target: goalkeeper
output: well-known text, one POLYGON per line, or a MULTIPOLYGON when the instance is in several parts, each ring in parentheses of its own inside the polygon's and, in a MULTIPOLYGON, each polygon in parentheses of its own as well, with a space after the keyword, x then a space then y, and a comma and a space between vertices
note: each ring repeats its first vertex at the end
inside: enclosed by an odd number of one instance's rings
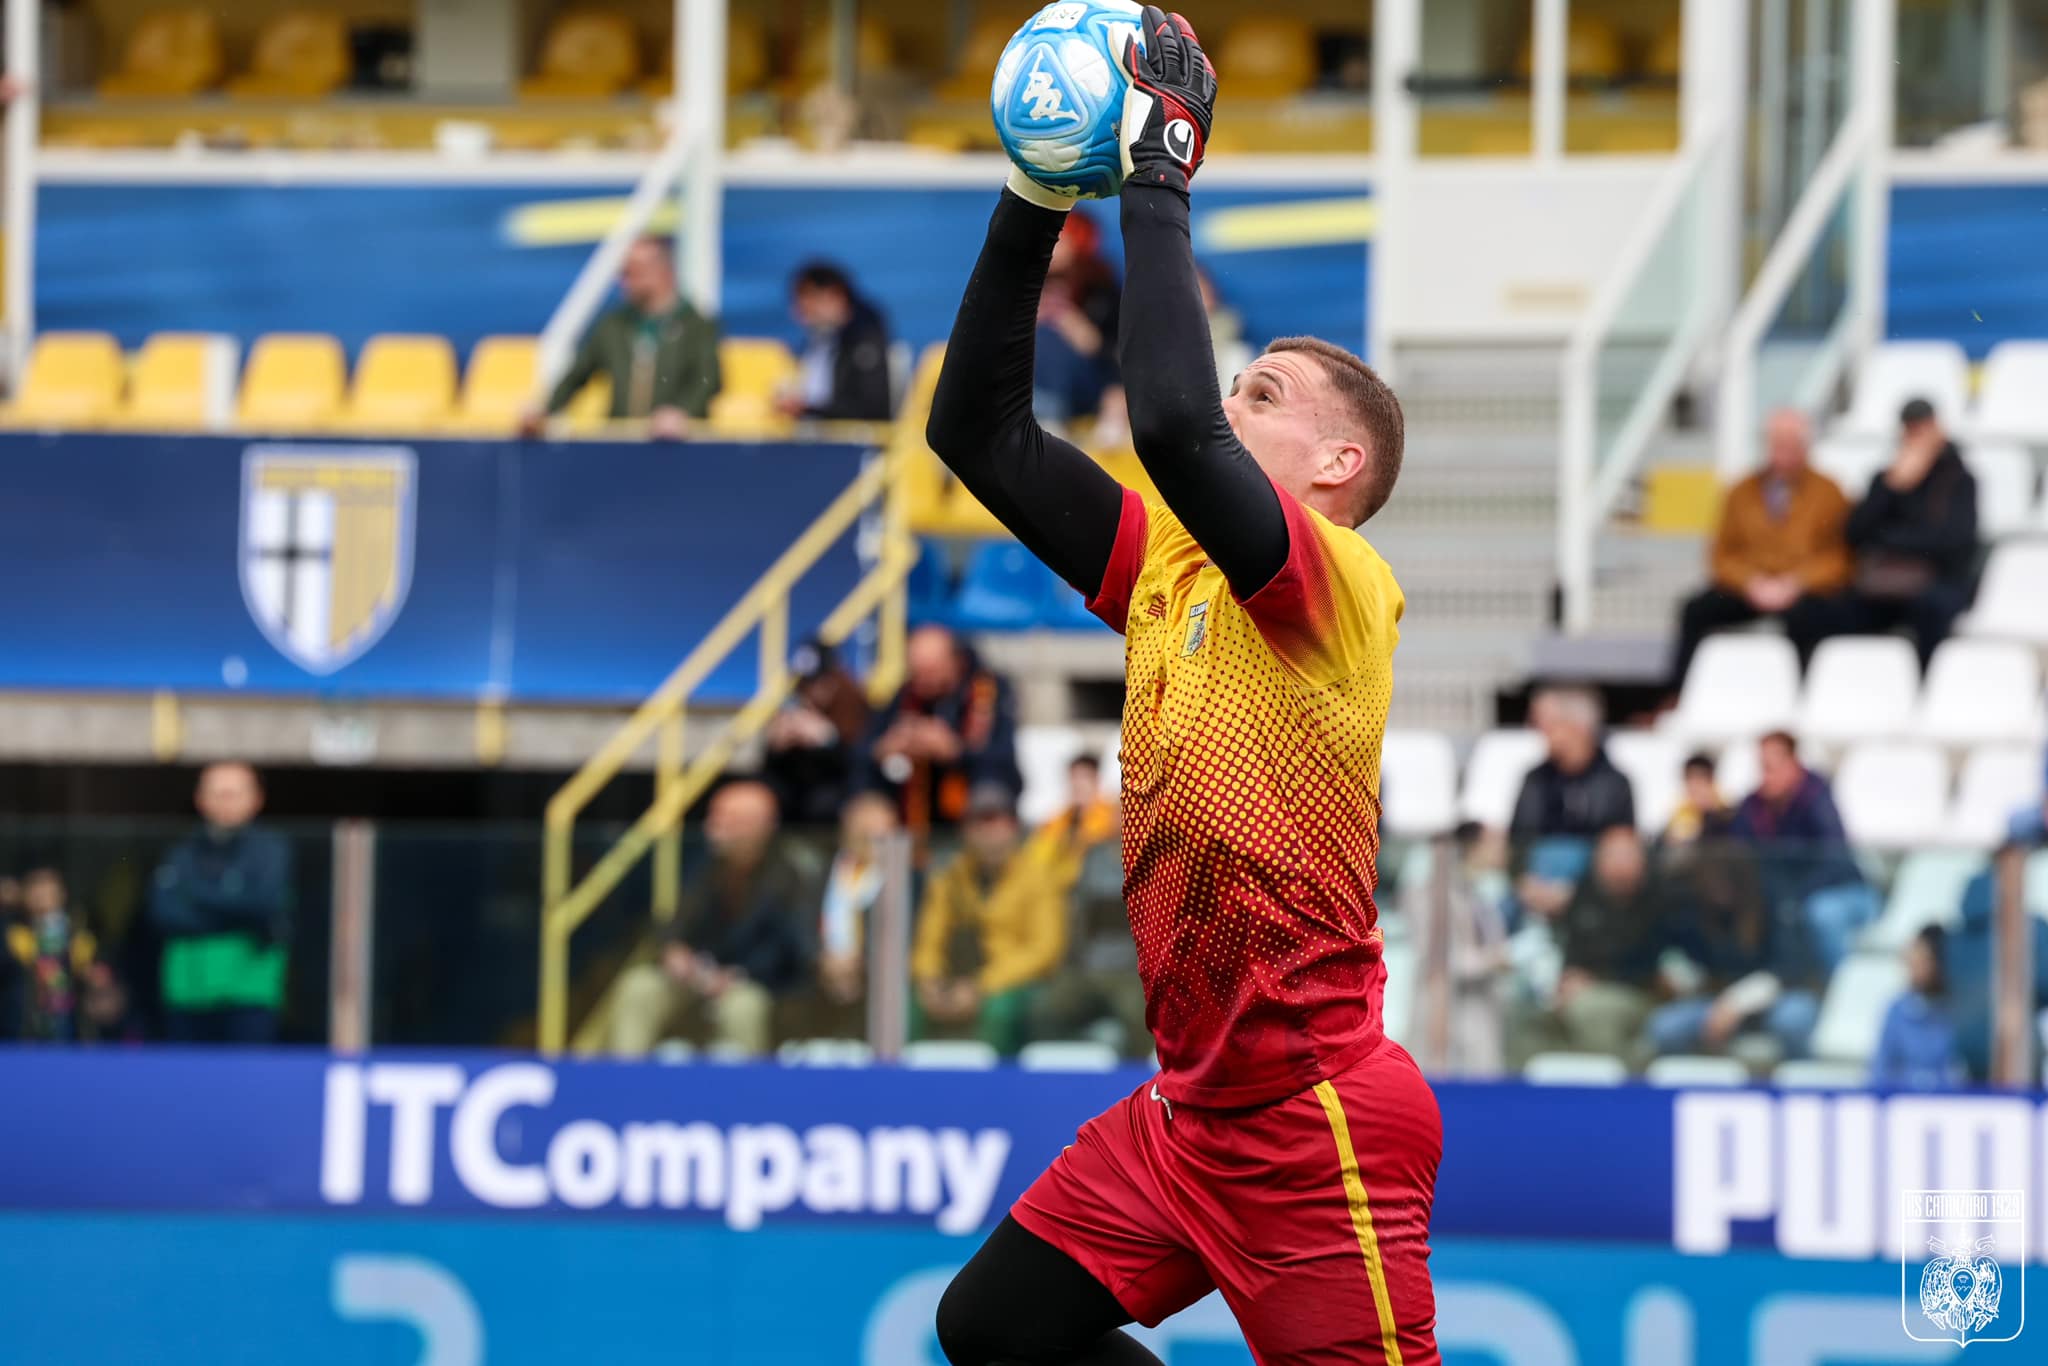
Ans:
POLYGON ((1338 346, 1304 337, 1277 341, 1220 395, 1191 254, 1188 193, 1211 127, 1216 76, 1185 20, 1146 7, 1143 51, 1130 44, 1122 221, 1128 269, 1119 342, 1136 449, 1162 500, 1150 504, 1031 418, 1034 313, 1066 202, 1013 173, 961 305, 930 417, 928 440, 974 494, 1128 639, 1123 749, 1125 891, 1161 1074, 1084 1127, 953 1282, 938 1309, 938 1339, 953 1365, 1159 1366, 1122 1327, 1153 1324, 1220 1289, 1260 1363, 1437 1363, 1427 1235, 1443 1135, 1435 1099, 1409 1055, 1382 1032, 1385 967, 1375 905, 1379 762, 1403 597, 1387 566, 1354 530, 1387 501, 1402 462, 1400 404, 1372 369, 1338 346))

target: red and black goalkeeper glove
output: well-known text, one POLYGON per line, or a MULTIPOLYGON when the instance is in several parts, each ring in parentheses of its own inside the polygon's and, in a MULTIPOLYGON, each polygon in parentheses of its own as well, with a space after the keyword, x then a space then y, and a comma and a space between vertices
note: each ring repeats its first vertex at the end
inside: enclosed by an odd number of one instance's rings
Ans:
POLYGON ((1189 181, 1202 162, 1213 121, 1217 84, 1215 71, 1187 20, 1148 4, 1142 14, 1143 48, 1134 40, 1127 44, 1124 60, 1132 82, 1125 101, 1122 158, 1126 184, 1164 185, 1186 193, 1189 181))

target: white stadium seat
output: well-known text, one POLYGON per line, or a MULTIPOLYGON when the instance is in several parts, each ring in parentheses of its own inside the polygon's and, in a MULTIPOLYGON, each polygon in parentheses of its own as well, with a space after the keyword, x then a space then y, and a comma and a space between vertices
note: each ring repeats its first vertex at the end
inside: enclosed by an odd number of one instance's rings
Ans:
POLYGON ((1978 483, 1979 535, 1990 541, 2028 530, 2036 513, 2037 468, 2031 454, 2021 446, 1999 443, 1972 444, 1963 451, 1965 462, 1978 483))
POLYGON ((1801 1059, 1782 1062, 1772 1071, 1771 1080, 1775 1087, 1785 1090, 1858 1090, 1867 1087, 1869 1080, 1868 1069, 1860 1065, 1817 1060, 1801 1059))
POLYGON ((1985 867, 1985 857, 1975 852, 1942 850, 1911 852, 1900 862, 1880 918, 1863 933, 1864 947, 1897 950, 1932 923, 1950 927, 1958 923, 1963 892, 1972 878, 1985 867))
POLYGON ((2019 641, 2038 646, 2048 646, 2048 593, 2042 590, 2048 583, 2048 541, 2008 541, 1994 548, 1979 587, 1974 607, 1958 625, 1963 634, 1973 637, 2019 641))
POLYGON ((1972 751, 1964 763, 1946 829, 1947 838, 1971 848, 1993 848, 2005 839, 2012 817, 2026 807, 2038 807, 2043 798, 2043 755, 2035 746, 1989 746, 1972 751))
POLYGON ((904 1066, 912 1069, 966 1071, 988 1070, 996 1066, 999 1059, 997 1052, 991 1045, 979 1040, 922 1040, 905 1045, 901 1059, 904 1066))
POLYGON ((1620 1059, 1604 1054, 1565 1052, 1546 1052, 1532 1056, 1524 1066, 1524 1079, 1532 1084, 1566 1086, 1606 1086, 1619 1085, 1627 1080, 1628 1070, 1620 1059))
POLYGON ((1993 640, 1951 639, 1938 646, 1929 667, 1920 702, 1910 727, 1913 735, 1956 748, 1999 742, 2030 743, 2040 739, 2041 669, 2034 651, 2023 645, 1993 640))
POLYGON ((1460 815, 1495 829, 1507 828, 1527 772, 1545 759, 1546 751, 1542 736, 1533 730, 1494 730, 1481 735, 1468 758, 1460 800, 1460 815))
POLYGON ((1708 1087, 1740 1087, 1748 1084, 1751 1079, 1747 1068, 1735 1058, 1701 1055, 1671 1055, 1654 1059, 1645 1069, 1645 1078, 1651 1085, 1673 1088, 1708 1087))
POLYGON ((1861 499, 1878 473, 1885 468, 1891 459, 1892 451, 1887 443, 1873 436, 1845 435, 1824 438, 1815 444, 1811 458, 1812 467, 1834 481, 1852 504, 1861 499))
POLYGON ((1887 738, 1906 732, 1921 682, 1917 653, 1905 640, 1893 636, 1836 637, 1821 642, 1808 667, 1797 726, 1800 738, 1835 747, 1861 740, 1887 738))
POLYGON ((1027 725, 1018 727, 1016 750, 1024 785, 1019 802, 1019 815, 1027 828, 1032 828, 1050 819, 1066 807, 1068 800, 1067 768, 1083 750, 1082 736, 1073 727, 1062 725, 1027 725))
POLYGON ((1119 1060, 1116 1050, 1106 1043, 1090 1040, 1035 1041, 1020 1049, 1017 1061, 1021 1068, 1028 1071, 1063 1072, 1100 1072, 1114 1070, 1119 1060))
POLYGON ((865 1040, 838 1038, 812 1038, 787 1041, 777 1049, 777 1059, 787 1065, 815 1067, 862 1067, 873 1063, 874 1049, 865 1040))
POLYGON ((1949 808, 1951 773, 1946 753, 1934 745, 1917 742, 1869 742, 1851 749, 1836 770, 1833 785, 1834 798, 1851 842, 1859 846, 1902 848, 1919 845, 1940 829, 1949 808))
POLYGON ((1857 952, 1844 959, 1830 979, 1812 1040, 1812 1051, 1817 1058, 1843 1062, 1867 1063, 1875 1052, 1886 1012, 1907 985, 1904 963, 1896 952, 1885 950, 1857 952))
POLYGON ((1970 431, 1979 438, 1994 438, 2048 444, 2048 341, 2007 341, 1994 347, 1987 358, 1981 376, 1981 391, 1969 424, 1970 431))
POLYGON ((1723 799, 1733 807, 1755 791, 1760 779, 1761 760, 1757 742, 1753 738, 1734 742, 1721 750, 1716 767, 1716 786, 1723 799))
POLYGON ((1837 432, 1886 437, 1897 435, 1901 409, 1912 399, 1924 399, 1933 404, 1937 417, 1951 426, 1960 426, 1967 416, 1969 387, 1968 360, 1960 345, 1946 341, 1897 341, 1880 344, 1870 355, 1857 378, 1853 404, 1838 424, 1837 432))
POLYGON ((1723 741, 1790 727, 1796 719, 1799 678, 1798 658, 1790 642, 1779 636, 1756 634, 1722 634, 1708 637, 1695 656, 1683 684, 1672 728, 1687 739, 1723 741))
POLYGON ((1381 789, 1384 829, 1393 835, 1425 837, 1449 832, 1458 822, 1458 776, 1456 754, 1450 738, 1440 732, 1392 729, 1385 733, 1381 766, 1381 789))
POLYGON ((1677 737, 1664 732, 1634 730, 1609 732, 1604 745, 1611 761, 1628 777, 1632 789, 1638 827, 1645 832, 1661 831, 1669 822, 1682 797, 1682 769, 1686 752, 1677 737))

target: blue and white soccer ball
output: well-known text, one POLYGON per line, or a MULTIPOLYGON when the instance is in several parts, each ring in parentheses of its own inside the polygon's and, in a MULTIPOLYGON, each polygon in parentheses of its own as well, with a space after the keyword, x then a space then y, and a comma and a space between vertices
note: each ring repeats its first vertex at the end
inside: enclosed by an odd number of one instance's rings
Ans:
POLYGON ((1129 78, 1122 61, 1127 42, 1140 36, 1142 7, 1134 0, 1065 0, 1046 5, 1011 38, 998 64, 991 90, 991 111, 998 135, 1011 160, 1039 185, 1058 194, 1081 198, 1113 198, 1122 184, 1121 122, 1129 78))

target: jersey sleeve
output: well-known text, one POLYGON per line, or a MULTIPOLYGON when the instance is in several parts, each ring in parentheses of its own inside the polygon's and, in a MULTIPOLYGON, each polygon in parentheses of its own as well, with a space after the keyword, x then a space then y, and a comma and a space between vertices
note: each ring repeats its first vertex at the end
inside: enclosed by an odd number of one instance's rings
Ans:
POLYGON ((1089 611, 1121 634, 1126 630, 1134 587, 1144 565, 1151 518, 1142 496, 1135 490, 1124 488, 1119 522, 1109 560, 1101 583, 1087 604, 1089 611))
POLYGON ((1390 656, 1398 640, 1398 625, 1406 603, 1386 563, 1355 531, 1339 528, 1284 492, 1279 496, 1288 522, 1289 550, 1282 568, 1261 590, 1239 601, 1271 649, 1294 674, 1314 683, 1328 683, 1357 671, 1371 658, 1390 656))

